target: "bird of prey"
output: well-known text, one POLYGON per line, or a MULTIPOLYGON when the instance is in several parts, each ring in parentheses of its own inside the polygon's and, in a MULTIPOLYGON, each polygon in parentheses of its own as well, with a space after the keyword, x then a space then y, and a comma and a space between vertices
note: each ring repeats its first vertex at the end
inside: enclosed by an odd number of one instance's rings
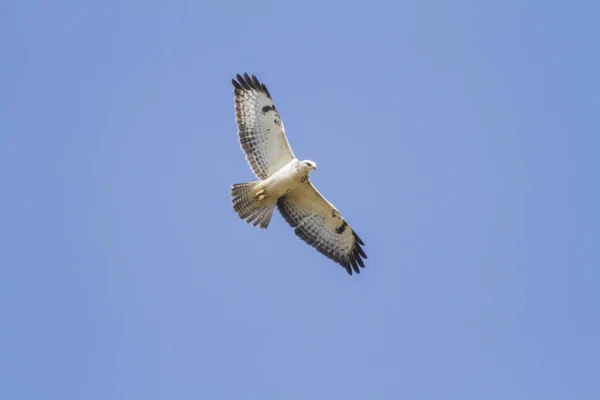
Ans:
POLYGON ((368 258, 361 246, 363 242, 334 206, 323 197, 311 183, 309 177, 310 172, 316 169, 316 164, 310 160, 299 161, 294 155, 286 137, 284 126, 279 113, 266 86, 254 76, 237 74, 237 80, 233 80, 236 115, 240 145, 253 172, 259 180, 251 182, 232 185, 231 192, 233 207, 241 219, 263 229, 267 228, 276 205, 288 224, 295 229, 296 235, 347 270, 348 274, 360 273, 359 266, 364 268, 363 259, 368 258))

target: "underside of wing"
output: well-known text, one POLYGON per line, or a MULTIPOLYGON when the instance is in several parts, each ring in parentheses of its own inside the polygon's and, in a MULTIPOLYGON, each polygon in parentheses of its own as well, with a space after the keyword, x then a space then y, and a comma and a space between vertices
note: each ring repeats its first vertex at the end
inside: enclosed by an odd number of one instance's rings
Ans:
POLYGON ((367 257, 361 246, 365 244, 344 219, 336 208, 323 197, 310 182, 280 198, 278 202, 278 208, 288 224, 295 228, 296 235, 326 256, 345 268, 351 276, 353 272, 360 273, 359 267, 364 267, 363 259, 367 257))
POLYGON ((236 115, 240 145, 245 153, 249 164, 255 175, 260 179, 265 179, 295 158, 286 137, 283 122, 265 85, 254 76, 250 77, 247 73, 242 76, 238 74, 237 80, 232 80, 234 88, 236 115))

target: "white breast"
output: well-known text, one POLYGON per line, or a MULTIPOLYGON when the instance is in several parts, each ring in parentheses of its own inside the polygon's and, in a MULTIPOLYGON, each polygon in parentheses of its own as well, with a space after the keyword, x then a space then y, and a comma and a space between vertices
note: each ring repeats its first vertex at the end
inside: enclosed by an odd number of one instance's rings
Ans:
POLYGON ((287 164, 274 174, 268 178, 267 187, 266 189, 270 196, 278 197, 282 196, 292 190, 301 185, 301 178, 306 172, 297 170, 296 166, 298 162, 296 159, 287 164))

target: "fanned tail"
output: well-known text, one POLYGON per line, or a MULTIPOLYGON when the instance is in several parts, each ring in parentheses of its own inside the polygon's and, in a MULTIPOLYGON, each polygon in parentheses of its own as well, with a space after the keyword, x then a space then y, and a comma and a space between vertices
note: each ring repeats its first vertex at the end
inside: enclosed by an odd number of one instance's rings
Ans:
POLYGON ((232 185, 231 193, 233 206, 234 210, 238 213, 239 217, 249 223, 255 226, 259 225, 261 229, 266 229, 270 222, 276 203, 274 202, 260 202, 255 199, 255 188, 260 182, 256 180, 255 182, 251 182, 232 185))

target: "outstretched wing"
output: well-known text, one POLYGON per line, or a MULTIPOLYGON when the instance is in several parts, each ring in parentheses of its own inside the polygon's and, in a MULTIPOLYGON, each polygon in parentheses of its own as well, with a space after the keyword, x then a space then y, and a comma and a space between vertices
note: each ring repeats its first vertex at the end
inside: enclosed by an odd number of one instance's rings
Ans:
POLYGON ((261 180, 267 178, 286 164, 295 158, 286 137, 283 124, 279 114, 265 85, 254 76, 250 77, 245 73, 243 77, 238 74, 236 80, 232 80, 234 88, 236 113, 240 145, 245 153, 248 162, 255 175, 261 180))
POLYGON ((280 198, 277 205, 282 215, 288 224, 295 228, 295 234, 320 252, 345 268, 351 276, 353 271, 359 273, 359 266, 364 268, 363 258, 368 258, 361 247, 364 243, 343 218, 337 209, 322 196, 310 182, 280 198))

